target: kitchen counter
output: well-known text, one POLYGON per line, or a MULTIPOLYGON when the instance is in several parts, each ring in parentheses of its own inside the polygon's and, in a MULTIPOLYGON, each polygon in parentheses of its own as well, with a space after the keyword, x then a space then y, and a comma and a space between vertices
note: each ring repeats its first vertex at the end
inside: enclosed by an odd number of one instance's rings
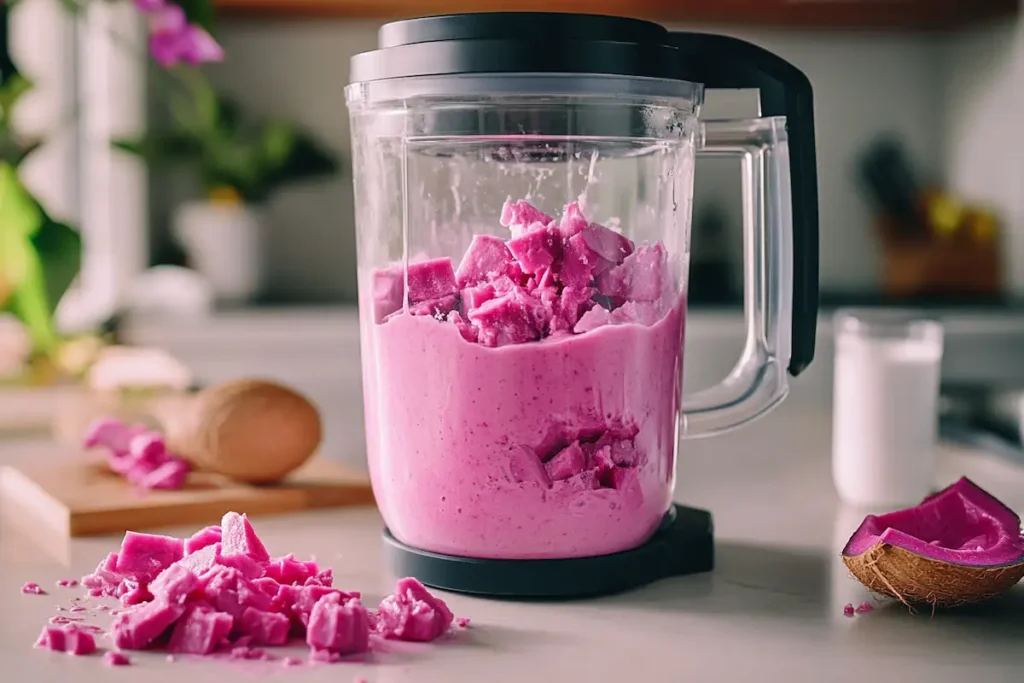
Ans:
MULTIPOLYGON (((658 681, 830 681, 1020 682, 1024 655, 1024 586, 988 606, 934 614, 911 614, 896 603, 853 618, 843 617, 842 606, 868 598, 838 560, 838 550, 865 513, 839 505, 832 490, 829 466, 829 415, 798 401, 787 403, 766 419, 724 437, 683 443, 677 499, 711 509, 715 515, 717 568, 710 574, 668 580, 619 596, 563 604, 494 601, 444 594, 456 615, 472 617, 470 629, 455 633, 448 643, 398 647, 366 664, 344 664, 284 671, 275 663, 167 660, 161 654, 133 653, 134 668, 111 671, 98 657, 76 658, 32 649, 31 645, 58 602, 66 603, 79 589, 56 588, 56 579, 88 573, 120 540, 111 537, 47 544, 41 531, 27 532, 6 509, 0 532, 0 655, 6 682, 73 681, 84 683, 142 677, 148 683, 187 680, 191 683, 222 682, 227 675, 267 671, 308 681, 433 682, 658 681), (51 593, 47 596, 22 595, 18 590, 25 581, 37 581, 51 593)), ((394 582, 381 563, 379 548, 380 519, 373 509, 359 509, 253 520, 272 554, 291 552, 334 566, 337 587, 361 590, 371 603, 387 592, 394 582)), ((1000 460, 960 448, 942 446, 941 485, 965 474, 1018 510, 1024 509, 1024 471, 1000 460)), ((49 442, 0 442, 0 463, 58 456, 49 442)), ((194 528, 169 530, 183 536, 194 528)))

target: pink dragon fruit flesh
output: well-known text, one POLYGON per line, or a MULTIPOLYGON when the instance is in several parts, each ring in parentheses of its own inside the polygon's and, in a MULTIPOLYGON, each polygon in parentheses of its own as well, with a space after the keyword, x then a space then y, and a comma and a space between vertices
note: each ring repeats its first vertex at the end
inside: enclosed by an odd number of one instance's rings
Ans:
POLYGON ((993 496, 965 477, 927 498, 916 506, 880 515, 868 515, 849 540, 842 552, 844 562, 854 576, 872 591, 895 598, 908 605, 954 606, 978 602, 1002 594, 1024 577, 1024 540, 1019 516, 993 496))

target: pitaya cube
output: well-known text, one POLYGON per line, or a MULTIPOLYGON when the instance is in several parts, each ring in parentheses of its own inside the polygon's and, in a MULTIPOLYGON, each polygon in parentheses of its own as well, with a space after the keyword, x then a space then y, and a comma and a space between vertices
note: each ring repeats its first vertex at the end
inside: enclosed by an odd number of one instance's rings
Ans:
POLYGON ((201 549, 222 541, 222 533, 221 526, 207 526, 184 541, 185 554, 189 555, 196 552, 201 549))
POLYGON ((376 629, 384 638, 425 642, 433 640, 445 633, 451 625, 454 616, 442 600, 430 594, 424 586, 414 578, 402 578, 397 583, 395 593, 383 599, 376 613, 376 629))
POLYGON ((595 445, 595 450, 599 450, 607 447, 607 457, 609 461, 615 465, 623 467, 633 467, 638 463, 639 456, 632 441, 625 439, 616 438, 609 433, 604 434, 595 445))
POLYGON ((369 647, 369 617, 367 611, 358 598, 344 598, 339 592, 323 596, 314 606, 310 614, 306 635, 306 643, 315 651, 326 651, 345 655, 365 652, 369 647))
POLYGON ((457 302, 457 295, 449 295, 438 299, 433 299, 416 303, 410 305, 409 314, 416 316, 429 316, 437 318, 439 320, 443 320, 448 313, 455 309, 457 302))
POLYGON ((569 238, 565 243, 563 258, 558 269, 558 278, 565 286, 580 289, 589 287, 596 274, 605 271, 615 264, 603 258, 588 246, 582 233, 569 238))
POLYGON ((113 596, 122 579, 121 575, 117 573, 116 569, 118 554, 114 552, 108 554, 105 559, 101 561, 94 572, 81 578, 82 585, 86 588, 99 591, 101 595, 113 596))
POLYGON ((62 626, 44 626, 35 644, 36 648, 46 648, 53 651, 64 652, 73 655, 86 655, 94 653, 96 649, 95 641, 92 635, 73 624, 62 626))
POLYGON ((223 555, 220 544, 214 546, 217 552, 214 558, 214 563, 219 566, 228 567, 238 570, 247 580, 254 580, 263 576, 265 572, 265 564, 258 562, 248 555, 244 554, 223 555))
POLYGON ((583 471, 586 467, 587 457, 583 450, 578 442, 574 442, 558 453, 545 464, 545 469, 550 480, 554 481, 567 479, 583 471))
POLYGON ((371 293, 375 323, 380 324, 390 315, 402 309, 402 299, 404 284, 404 275, 401 267, 393 267, 386 269, 374 271, 371 276, 371 293))
POLYGON ((114 651, 107 651, 103 657, 105 665, 113 667, 126 666, 131 664, 130 658, 126 655, 120 652, 114 651))
POLYGON ((246 516, 233 512, 227 512, 221 520, 222 538, 222 552, 224 556, 240 554, 244 554, 261 563, 265 564, 270 561, 270 556, 265 547, 258 537, 246 516))
POLYGON ((470 287, 462 290, 461 295, 465 310, 470 311, 477 308, 487 301, 496 297, 496 291, 494 285, 490 283, 485 283, 470 287))
POLYGON ((600 306, 595 306, 580 317, 573 330, 576 334, 580 334, 591 331, 605 325, 611 324, 611 313, 606 309, 600 306))
POLYGON ((138 463, 144 463, 150 466, 150 469, 154 469, 168 460, 168 450, 163 436, 159 432, 147 431, 133 437, 129 444, 129 454, 138 463))
POLYGON ((312 577, 310 577, 305 581, 304 585, 309 586, 314 585, 318 585, 326 587, 333 587, 333 568, 327 568, 322 570, 312 577))
POLYGON ((272 559, 266 568, 265 576, 281 584, 302 584, 309 578, 316 575, 319 570, 316 562, 296 560, 293 554, 288 554, 282 557, 272 559))
POLYGON ((512 229, 514 235, 517 230, 538 222, 546 226, 554 220, 524 200, 513 202, 508 198, 502 208, 499 220, 501 226, 512 229))
POLYGON ((562 241, 559 233, 553 225, 534 223, 527 232, 509 241, 507 247, 519 264, 523 272, 527 274, 535 274, 543 269, 551 267, 562 255, 562 241))
POLYGON ((216 560, 220 556, 221 544, 217 542, 212 545, 204 547, 184 557, 179 563, 190 570, 197 576, 201 577, 216 564, 216 560))
POLYGON ((624 258, 633 253, 635 246, 631 240, 609 228, 593 223, 579 233, 588 247, 595 253, 607 261, 617 264, 622 262, 624 258))
POLYGON ((542 291, 554 287, 555 276, 551 267, 545 267, 536 273, 530 280, 527 286, 528 291, 535 292, 539 290, 542 291))
POLYGON ((593 294, 594 290, 588 287, 586 288, 564 287, 559 300, 556 314, 552 321, 551 331, 572 330, 576 325, 582 315, 594 307, 593 294))
POLYGON ((137 435, 148 430, 143 425, 128 425, 116 419, 110 418, 102 418, 93 422, 87 429, 83 439, 83 448, 103 447, 108 449, 112 455, 120 456, 128 453, 131 440, 137 435))
POLYGON ((426 301, 437 300, 459 292, 450 258, 440 258, 431 260, 408 264, 408 293, 410 304, 420 303, 426 301))
POLYGON ((254 587, 265 594, 272 599, 278 594, 279 588, 281 585, 276 579, 269 576, 265 576, 260 578, 256 579, 251 582, 254 587))
POLYGON ((485 303, 468 314, 471 321, 478 330, 479 342, 484 345, 494 347, 537 340, 540 336, 546 315, 543 306, 538 300, 523 290, 516 290, 485 303))
POLYGON ((336 589, 320 586, 303 586, 296 591, 291 607, 291 614, 296 621, 303 626, 306 626, 313 608, 322 597, 333 594, 339 594, 346 598, 353 596, 336 589))
POLYGON ((166 462, 144 476, 139 483, 143 488, 155 490, 179 490, 183 488, 191 468, 186 461, 175 458, 166 462))
POLYGON ((643 245, 634 253, 627 257, 621 264, 597 276, 597 288, 600 293, 605 295, 633 301, 654 302, 664 297, 671 287, 671 281, 666 252, 663 246, 659 243, 653 246, 643 245))
POLYGON ((183 604, 191 592, 199 588, 199 579, 191 570, 179 562, 172 565, 163 571, 148 587, 150 594, 170 604, 183 604))
POLYGON ((155 600, 144 603, 118 614, 113 621, 112 633, 116 646, 122 649, 144 649, 162 635, 185 611, 185 607, 178 605, 170 605, 161 601, 155 600))
POLYGON ((578 201, 574 201, 567 205, 564 212, 560 223, 559 228, 565 238, 568 239, 580 233, 588 227, 589 223, 583 214, 578 201))
POLYGON ((241 617, 241 629, 242 633, 251 637, 254 644, 263 645, 283 645, 287 642, 291 626, 290 620, 283 614, 261 611, 251 607, 245 609, 241 617))
POLYGON ((218 611, 227 613, 239 619, 246 608, 251 607, 261 611, 270 611, 272 598, 253 584, 237 569, 219 566, 210 570, 200 580, 202 587, 202 597, 218 611))
POLYGON ((119 588, 126 589, 121 592, 120 599, 120 603, 125 607, 140 604, 152 600, 153 596, 146 584, 138 584, 125 580, 119 588))
POLYGON ((553 494, 560 495, 596 490, 601 487, 600 481, 597 469, 589 469, 581 472, 566 479, 554 482, 552 488, 553 494))
POLYGON ((475 343, 478 341, 478 333, 477 329, 474 325, 463 318, 458 311, 451 311, 446 318, 449 323, 454 324, 463 338, 467 341, 475 343))
POLYGON ((203 603, 191 604, 175 625, 167 649, 172 652, 203 655, 212 653, 229 635, 233 626, 233 620, 230 615, 215 611, 203 603))
POLYGON ((456 280, 459 288, 465 288, 492 280, 502 275, 514 274, 511 252, 502 240, 496 237, 488 235, 475 235, 472 240, 456 272, 456 280))
POLYGON ((646 326, 651 326, 660 320, 663 315, 661 303, 640 301, 638 302, 629 301, 611 312, 611 322, 615 324, 624 324, 635 323, 646 326))
POLYGON ((129 531, 125 533, 121 548, 116 559, 116 572, 122 576, 137 582, 148 582, 155 578, 159 573, 184 556, 184 540, 167 536, 141 533, 129 531))

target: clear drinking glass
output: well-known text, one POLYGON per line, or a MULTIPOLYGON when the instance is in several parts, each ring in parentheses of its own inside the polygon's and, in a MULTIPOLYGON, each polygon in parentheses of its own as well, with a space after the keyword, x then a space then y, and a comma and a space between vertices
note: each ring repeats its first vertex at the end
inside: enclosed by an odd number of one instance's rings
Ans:
POLYGON ((936 474, 935 443, 937 436, 938 403, 944 332, 941 323, 918 312, 894 310, 840 310, 834 316, 835 351, 833 417, 833 477, 838 494, 849 503, 864 506, 916 504, 932 491, 936 474))
MULTIPOLYGON (((778 117, 744 121, 700 122, 703 85, 685 80, 574 73, 448 73, 355 82, 346 89, 352 127, 364 392, 369 468, 378 505, 391 533, 406 545, 447 554, 483 558, 565 558, 605 554, 636 547, 652 535, 671 504, 678 437, 717 433, 761 416, 786 395, 791 342, 793 280, 791 206, 786 121, 778 117), (737 155, 744 166, 748 344, 736 368, 722 385, 683 399, 681 390, 694 158, 697 152, 737 155)), ((395 41, 387 26, 381 32, 382 47, 395 41)))

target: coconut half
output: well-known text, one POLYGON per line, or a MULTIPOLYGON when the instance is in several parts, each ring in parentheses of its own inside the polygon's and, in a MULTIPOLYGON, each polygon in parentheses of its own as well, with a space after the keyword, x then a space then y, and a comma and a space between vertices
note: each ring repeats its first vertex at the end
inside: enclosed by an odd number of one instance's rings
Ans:
POLYGON ((1012 510, 968 479, 962 478, 954 484, 924 499, 919 505, 885 514, 867 516, 849 540, 842 552, 844 562, 854 576, 872 591, 895 598, 908 605, 955 606, 979 602, 1002 594, 1024 578, 1024 539, 1021 534, 1021 520, 1012 510))

